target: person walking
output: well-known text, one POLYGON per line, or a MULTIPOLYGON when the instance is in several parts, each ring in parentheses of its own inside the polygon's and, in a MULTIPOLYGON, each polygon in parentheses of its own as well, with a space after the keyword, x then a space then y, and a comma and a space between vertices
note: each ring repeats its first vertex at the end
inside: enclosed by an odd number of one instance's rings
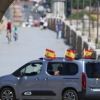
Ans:
POLYGON ((56 24, 57 37, 57 39, 62 37, 62 23, 60 19, 59 18, 56 24))
POLYGON ((44 29, 47 29, 48 23, 46 19, 45 20, 43 26, 44 29))
POLYGON ((43 29, 44 20, 44 16, 42 15, 40 18, 40 29, 43 29))

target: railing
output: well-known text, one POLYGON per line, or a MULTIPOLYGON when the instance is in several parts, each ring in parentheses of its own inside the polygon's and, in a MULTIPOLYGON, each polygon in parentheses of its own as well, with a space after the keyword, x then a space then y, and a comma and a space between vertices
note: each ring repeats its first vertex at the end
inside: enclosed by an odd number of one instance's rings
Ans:
MULTIPOLYGON (((77 52, 79 56, 82 57, 83 56, 83 52, 84 48, 91 49, 95 50, 94 51, 93 56, 92 54, 91 58, 99 59, 100 57, 100 52, 99 54, 100 50, 98 50, 94 48, 95 46, 95 44, 91 42, 88 42, 88 38, 84 36, 82 36, 82 32, 81 31, 77 31, 76 32, 75 27, 71 27, 69 22, 67 20, 67 22, 62 20, 61 18, 63 24, 62 35, 63 38, 66 39, 67 42, 72 46, 75 51, 76 49, 76 54, 77 52)), ((47 20, 48 18, 48 28, 54 31, 57 31, 55 29, 55 25, 57 21, 58 18, 52 18, 48 17, 47 20)), ((93 26, 93 21, 92 24, 93 26)))

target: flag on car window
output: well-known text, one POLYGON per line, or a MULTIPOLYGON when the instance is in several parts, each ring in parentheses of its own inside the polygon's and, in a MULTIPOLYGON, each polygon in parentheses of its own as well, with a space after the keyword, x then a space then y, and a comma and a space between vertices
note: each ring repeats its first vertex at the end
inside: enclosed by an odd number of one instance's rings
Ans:
POLYGON ((65 57, 70 59, 73 60, 74 60, 75 56, 75 50, 66 50, 65 55, 65 57))
POLYGON ((55 51, 48 49, 46 49, 45 53, 45 57, 53 59, 56 57, 55 51))
POLYGON ((89 59, 93 53, 95 51, 92 50, 84 49, 84 58, 89 59))

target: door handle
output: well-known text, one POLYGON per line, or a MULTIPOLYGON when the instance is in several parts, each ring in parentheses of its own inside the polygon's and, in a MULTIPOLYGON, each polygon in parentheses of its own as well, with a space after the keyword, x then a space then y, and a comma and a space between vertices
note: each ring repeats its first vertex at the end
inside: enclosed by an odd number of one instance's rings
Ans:
POLYGON ((39 78, 36 78, 35 81, 39 81, 39 78))
POLYGON ((47 81, 48 79, 49 78, 45 78, 44 81, 47 81))

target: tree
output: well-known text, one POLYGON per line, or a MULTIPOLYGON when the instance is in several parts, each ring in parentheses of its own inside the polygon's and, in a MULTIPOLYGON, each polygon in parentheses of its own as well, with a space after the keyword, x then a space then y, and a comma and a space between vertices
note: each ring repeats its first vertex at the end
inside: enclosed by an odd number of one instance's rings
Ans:
POLYGON ((51 3, 51 0, 46 0, 47 3, 51 3))

